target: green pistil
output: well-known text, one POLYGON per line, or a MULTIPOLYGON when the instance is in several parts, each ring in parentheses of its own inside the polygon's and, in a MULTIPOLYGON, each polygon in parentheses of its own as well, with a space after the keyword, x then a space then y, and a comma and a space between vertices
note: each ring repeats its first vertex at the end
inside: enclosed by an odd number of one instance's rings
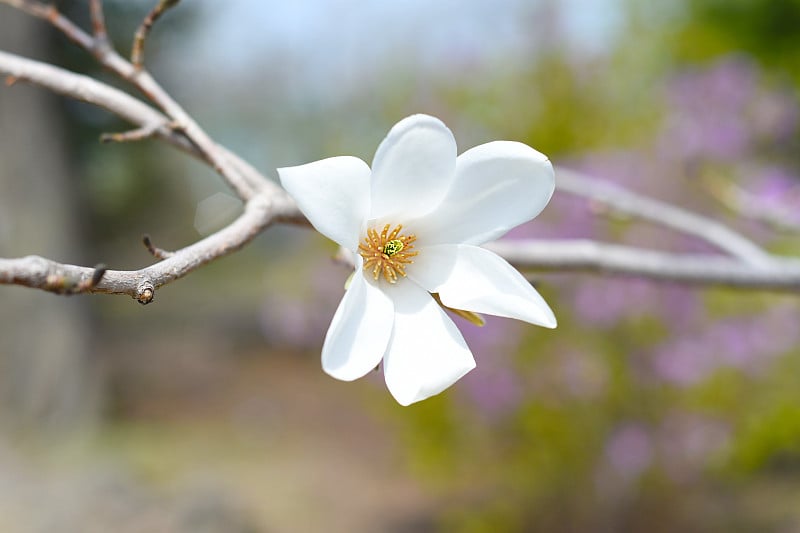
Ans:
POLYGON ((402 251, 404 247, 404 243, 398 239, 394 239, 386 243, 383 248, 383 253, 390 257, 402 251))

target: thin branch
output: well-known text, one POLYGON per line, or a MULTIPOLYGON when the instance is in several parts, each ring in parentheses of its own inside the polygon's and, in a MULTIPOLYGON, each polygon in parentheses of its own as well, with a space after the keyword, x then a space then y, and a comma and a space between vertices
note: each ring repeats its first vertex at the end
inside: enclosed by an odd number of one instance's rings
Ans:
POLYGON ((105 19, 103 5, 103 0, 89 0, 89 5, 94 37, 97 42, 109 45, 109 41, 105 19))
POLYGON ((58 67, 5 52, 0 51, 0 73, 13 77, 15 82, 22 81, 44 87, 54 92, 107 109, 128 122, 144 127, 157 127, 158 136, 174 145, 197 156, 200 154, 193 145, 175 132, 173 128, 169 127, 170 122, 165 116, 143 102, 122 91, 84 75, 74 73, 58 67))
POLYGON ((96 41, 68 19, 59 13, 55 5, 40 2, 32 0, 0 0, 0 3, 5 4, 48 22, 61 31, 66 37, 79 46, 89 51, 93 51, 96 41))
POLYGON ((800 260, 772 257, 769 267, 754 266, 729 257, 691 254, 677 254, 653 251, 627 246, 607 244, 589 240, 505 240, 492 243, 485 246, 505 258, 519 269, 528 270, 564 272, 589 272, 631 276, 664 281, 696 284, 724 286, 756 290, 785 290, 800 292, 800 260))
POLYGON ((136 69, 141 69, 144 61, 144 47, 145 41, 151 30, 154 23, 169 9, 177 5, 180 0, 160 0, 158 4, 147 15, 140 26, 136 31, 132 48, 131 58, 131 62, 136 69))
POLYGON ((163 124, 151 124, 134 130, 118 133, 104 133, 100 135, 100 142, 105 143, 116 142, 120 143, 127 142, 135 142, 150 138, 156 135, 163 124))
MULTIPOLYGON (((44 87, 56 93, 101 107, 127 121, 135 125, 146 129, 158 124, 156 135, 175 147, 209 164, 208 157, 186 138, 176 124, 161 113, 143 102, 120 90, 86 76, 69 71, 59 67, 0 51, 0 72, 15 82, 22 81, 44 87)), ((271 197, 284 196, 283 201, 290 201, 284 191, 231 151, 220 145, 215 145, 215 150, 248 181, 253 189, 271 197)), ((289 216, 289 221, 303 223, 304 216, 297 210, 293 215, 289 216)))
MULTIPOLYGON (((266 179, 239 157, 213 141, 146 71, 139 69, 102 43, 102 7, 99 0, 90 0, 94 29, 94 38, 59 14, 55 8, 38 2, 18 0, 0 0, 7 4, 49 21, 75 42, 93 54, 100 63, 134 86, 163 111, 159 111, 123 92, 89 78, 49 65, 0 52, 0 74, 6 74, 9 84, 19 80, 34 83, 71 97, 103 107, 137 126, 138 130, 118 135, 118 140, 142 138, 152 133, 214 167, 245 202, 245 212, 226 228, 192 245, 170 254, 145 241, 151 251, 161 262, 137 271, 118 271, 67 265, 34 256, 17 259, 0 259, 0 284, 17 284, 58 293, 78 292, 128 294, 144 304, 152 301, 156 289, 187 274, 206 263, 240 248, 274 222, 309 224, 283 189, 266 179)), ((593 271, 691 283, 715 284, 754 289, 786 289, 800 292, 800 261, 773 257, 743 236, 715 221, 564 169, 558 169, 559 190, 590 198, 616 209, 704 239, 734 257, 671 254, 589 241, 508 241, 493 243, 490 247, 523 269, 571 271, 593 271)))
POLYGON ((97 286, 102 280, 108 267, 104 264, 99 264, 94 267, 94 272, 91 278, 82 282, 78 284, 77 288, 77 292, 80 293, 86 292, 97 286))
POLYGON ((15 259, 0 259, 0 284, 15 284, 61 294, 77 292, 73 288, 82 287, 81 293, 128 294, 141 303, 146 304, 153 300, 155 289, 182 277, 211 261, 229 254, 241 248, 272 223, 281 213, 279 208, 257 197, 246 204, 243 214, 228 226, 198 242, 175 252, 169 257, 158 263, 136 271, 105 270, 101 280, 95 284, 90 283, 96 273, 95 268, 63 264, 37 256, 31 256, 15 259))
POLYGON ((173 120, 177 123, 184 133, 206 161, 227 183, 242 200, 246 201, 259 191, 265 180, 261 179, 254 183, 242 174, 238 166, 230 162, 221 151, 217 149, 217 145, 177 102, 172 99, 163 89, 145 70, 137 68, 109 47, 104 46, 59 13, 54 6, 45 5, 39 2, 22 0, 0 0, 0 3, 5 3, 48 21, 60 30, 71 40, 93 55, 99 63, 133 85, 173 120))
POLYGON ((160 260, 166 259, 174 255, 174 252, 167 251, 157 247, 152 243, 151 237, 146 233, 142 238, 143 244, 151 254, 156 258, 160 260))
MULTIPOLYGON (((776 205, 767 206, 754 194, 744 188, 724 179, 708 179, 707 188, 714 197, 728 209, 740 216, 766 224, 777 230, 788 232, 800 232, 800 218, 797 207, 792 208, 787 205, 780 206, 776 205)), ((799 190, 795 190, 795 199, 798 195, 799 190)))
POLYGON ((237 166, 231 163, 218 146, 206 133, 189 115, 184 109, 165 92, 146 71, 142 70, 128 79, 132 82, 170 117, 187 138, 203 153, 209 165, 224 178, 227 183, 242 200, 247 200, 259 192, 259 188, 263 187, 263 178, 254 183, 246 178, 237 166))
POLYGON ((773 259, 770 255, 750 240, 719 222, 660 201, 640 195, 620 187, 565 168, 556 168, 556 182, 558 190, 585 197, 609 206, 619 211, 642 218, 673 229, 702 239, 734 257, 753 265, 769 265, 773 259))

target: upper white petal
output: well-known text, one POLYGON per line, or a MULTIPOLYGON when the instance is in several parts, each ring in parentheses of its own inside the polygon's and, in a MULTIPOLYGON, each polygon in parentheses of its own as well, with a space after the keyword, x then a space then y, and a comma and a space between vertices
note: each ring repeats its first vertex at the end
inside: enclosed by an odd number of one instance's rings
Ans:
POLYGON ((300 209, 319 232, 350 250, 355 250, 370 208, 370 169, 365 162, 355 157, 341 156, 326 159, 298 166, 277 169, 282 185, 297 203, 300 209))
POLYGON ((451 320, 427 292, 410 280, 404 279, 387 291, 395 304, 395 319, 393 331, 384 359, 384 372, 387 385, 391 393, 401 405, 407 405, 427 398, 441 392, 475 367, 475 361, 461 334, 451 320))
POLYGON ((408 272, 409 277, 431 292, 438 292, 443 303, 453 308, 517 319, 549 328, 555 328, 557 324, 555 316, 545 301, 520 273, 502 258, 491 251, 473 245, 436 245, 422 248, 408 272))
POLYGON ((420 244, 460 243, 479 244, 498 238, 514 227, 530 220, 540 213, 549 201, 554 191, 555 181, 553 167, 545 155, 522 143, 507 141, 496 141, 475 147, 458 156, 454 178, 448 191, 440 205, 414 225, 420 244))
POLYGON ((372 194, 371 219, 403 215, 406 220, 427 212, 440 203, 452 179, 456 163, 457 147, 452 132, 438 119, 425 115, 413 115, 402 120, 393 127, 377 149, 372 166, 372 194))
POLYGON ((326 336, 322 352, 322 366, 327 373, 340 380, 350 381, 361 377, 378 365, 388 345, 393 325, 393 305, 391 299, 376 285, 363 277, 363 271, 360 267, 354 274, 350 284, 334 316, 326 336))

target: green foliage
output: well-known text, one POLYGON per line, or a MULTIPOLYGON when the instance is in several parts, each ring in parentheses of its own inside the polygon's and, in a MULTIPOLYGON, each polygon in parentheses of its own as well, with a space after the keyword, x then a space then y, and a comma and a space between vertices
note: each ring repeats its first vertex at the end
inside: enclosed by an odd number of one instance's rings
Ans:
POLYGON ((793 76, 796 80, 800 79, 800 52, 797 29, 800 25, 800 0, 694 0, 688 3, 690 16, 687 22, 678 35, 678 58, 692 61, 708 59, 726 53, 744 51, 757 57, 765 64, 779 69, 793 76))

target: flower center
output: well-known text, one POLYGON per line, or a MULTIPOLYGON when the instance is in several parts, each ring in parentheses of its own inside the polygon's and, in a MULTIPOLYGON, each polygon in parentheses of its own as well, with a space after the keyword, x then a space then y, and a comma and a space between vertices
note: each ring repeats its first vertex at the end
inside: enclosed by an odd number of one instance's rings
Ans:
POLYGON ((367 231, 367 235, 359 245, 359 253, 364 259, 364 270, 367 271, 371 269, 374 280, 378 280, 381 273, 387 282, 395 284, 399 275, 405 277, 405 265, 413 263, 411 258, 417 255, 418 251, 413 251, 413 243, 416 239, 415 234, 401 235, 402 225, 398 224, 390 233, 390 224, 386 224, 380 233, 375 228, 371 228, 367 231))

